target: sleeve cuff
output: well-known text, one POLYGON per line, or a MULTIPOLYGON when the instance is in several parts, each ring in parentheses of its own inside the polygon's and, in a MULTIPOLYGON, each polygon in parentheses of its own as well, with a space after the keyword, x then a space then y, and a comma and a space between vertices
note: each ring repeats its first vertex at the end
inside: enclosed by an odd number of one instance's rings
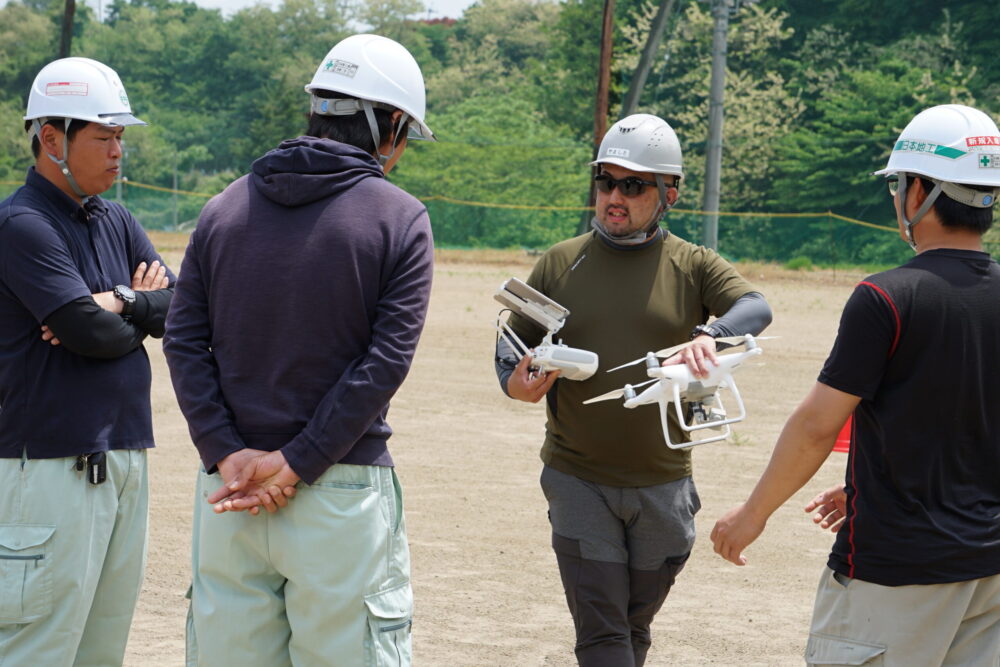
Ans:
POLYGON ((310 442, 306 440, 300 435, 283 447, 282 452, 291 469, 307 484, 312 484, 334 463, 329 460, 323 451, 310 442))
POLYGON ((149 297, 142 291, 135 291, 135 305, 132 317, 133 322, 141 323, 147 319, 149 311, 149 297))
POLYGON ((223 426, 203 436, 195 443, 206 471, 210 474, 214 473, 219 462, 231 454, 246 447, 235 428, 231 426, 223 426))

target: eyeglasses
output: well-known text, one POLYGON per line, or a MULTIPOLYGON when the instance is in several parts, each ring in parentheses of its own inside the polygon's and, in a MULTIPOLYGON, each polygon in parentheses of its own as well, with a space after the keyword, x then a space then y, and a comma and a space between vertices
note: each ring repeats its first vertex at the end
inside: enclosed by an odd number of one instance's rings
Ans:
POLYGON ((644 191, 646 186, 653 186, 657 185, 655 181, 649 181, 630 176, 623 179, 615 179, 605 172, 594 176, 594 181, 597 187, 602 193, 609 194, 617 187, 623 196, 628 197, 633 197, 641 195, 644 191))
POLYGON ((889 193, 894 198, 898 192, 899 186, 899 178, 900 178, 898 174, 892 174, 885 177, 889 193))

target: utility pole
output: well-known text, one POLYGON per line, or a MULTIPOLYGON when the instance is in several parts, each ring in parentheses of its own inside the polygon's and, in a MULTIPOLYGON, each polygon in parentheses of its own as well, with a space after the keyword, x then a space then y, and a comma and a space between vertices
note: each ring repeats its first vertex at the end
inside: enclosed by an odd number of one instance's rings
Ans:
POLYGON ((704 193, 702 209, 705 213, 702 231, 702 245, 712 249, 718 249, 718 225, 721 184, 721 171, 723 139, 725 75, 727 48, 727 37, 730 15, 737 12, 741 3, 750 4, 758 0, 701 0, 711 2, 714 21, 712 49, 712 66, 710 86, 709 127, 706 155, 704 193))
POLYGON ((722 148, 723 142, 725 73, 727 49, 727 35, 731 0, 711 0, 714 23, 712 46, 712 64, 710 88, 709 117, 709 131, 707 144, 704 192, 702 209, 705 213, 702 230, 702 245, 715 250, 718 245, 718 216, 720 201, 722 148))
POLYGON ((639 100, 652 66, 652 62, 659 47, 669 17, 673 12, 675 0, 661 0, 659 7, 651 25, 639 62, 630 84, 619 118, 623 118, 633 114, 638 106, 639 100))
MULTIPOLYGON (((609 104, 610 70, 613 40, 613 23, 615 4, 615 0, 605 0, 603 14, 601 45, 594 120, 594 138, 593 159, 596 159, 599 147, 606 131, 609 104)), ((585 233, 590 225, 591 213, 586 210, 582 213, 577 233, 585 233)), ((587 206, 593 207, 595 203, 595 191, 593 181, 591 178, 587 206)))
POLYGON ((65 0, 63 20, 62 24, 60 45, 59 58, 65 58, 70 56, 73 25, 75 10, 75 0, 65 0))

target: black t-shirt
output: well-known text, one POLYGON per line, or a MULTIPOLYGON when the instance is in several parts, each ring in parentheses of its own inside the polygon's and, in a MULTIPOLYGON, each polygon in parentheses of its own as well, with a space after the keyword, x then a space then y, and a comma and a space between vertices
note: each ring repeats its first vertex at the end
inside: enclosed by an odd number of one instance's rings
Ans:
POLYGON ((855 410, 851 452, 847 467, 848 514, 829 559, 830 568, 845 575, 883 585, 931 584, 970 580, 1000 573, 1000 266, 983 252, 940 249, 922 253, 902 266, 870 277, 858 285, 844 309, 836 342, 818 381, 863 399, 855 410))

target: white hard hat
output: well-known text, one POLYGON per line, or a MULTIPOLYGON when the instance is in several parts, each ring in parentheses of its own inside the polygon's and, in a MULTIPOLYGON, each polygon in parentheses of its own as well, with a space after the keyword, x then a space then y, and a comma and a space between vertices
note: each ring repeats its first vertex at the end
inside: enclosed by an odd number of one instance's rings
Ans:
POLYGON ((72 57, 51 62, 38 73, 30 90, 25 120, 36 120, 60 118, 82 120, 112 126, 143 125, 147 124, 133 115, 126 92, 116 72, 100 62, 88 58, 72 57))
POLYGON ((1000 187, 1000 131, 994 121, 985 112, 963 105, 951 104, 936 106, 925 110, 914 117, 901 133, 890 155, 887 166, 873 175, 884 175, 904 172, 952 183, 1000 187))
POLYGON ((678 176, 683 179, 682 164, 682 153, 679 141, 674 131, 668 123, 659 117, 648 114, 633 114, 616 122, 607 132, 601 142, 597 158, 590 164, 595 166, 604 163, 617 165, 635 171, 678 176))
MULTIPOLYGON (((372 34, 362 34, 348 37, 334 46, 325 57, 305 90, 311 94, 318 90, 340 93, 346 96, 384 105, 401 110, 416 122, 410 125, 412 138, 434 140, 434 135, 424 121, 426 109, 424 80, 418 64, 406 48, 392 39, 372 34)), ((313 111, 334 115, 334 100, 313 97, 313 111)), ((351 113, 361 109, 345 109, 351 113)))
POLYGON ((892 150, 886 167, 872 175, 901 174, 899 196, 905 200, 907 187, 905 175, 910 174, 930 179, 935 185, 911 220, 902 207, 901 216, 907 240, 916 250, 913 229, 941 193, 960 203, 977 208, 991 208, 1000 192, 1000 133, 995 122, 985 112, 963 105, 950 104, 932 107, 921 112, 910 121, 901 133, 892 150), (971 185, 993 188, 986 191, 969 187, 971 185))

